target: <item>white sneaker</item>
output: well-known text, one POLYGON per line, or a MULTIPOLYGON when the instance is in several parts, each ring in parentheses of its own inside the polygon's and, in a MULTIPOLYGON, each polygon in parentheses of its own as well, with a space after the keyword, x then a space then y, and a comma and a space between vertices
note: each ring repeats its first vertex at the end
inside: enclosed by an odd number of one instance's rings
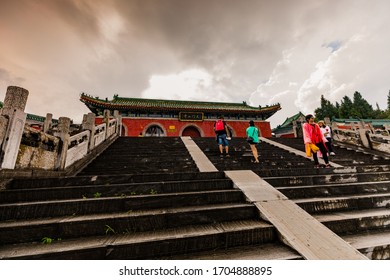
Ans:
POLYGON ((333 152, 331 152, 330 155, 334 156, 336 154, 333 152))

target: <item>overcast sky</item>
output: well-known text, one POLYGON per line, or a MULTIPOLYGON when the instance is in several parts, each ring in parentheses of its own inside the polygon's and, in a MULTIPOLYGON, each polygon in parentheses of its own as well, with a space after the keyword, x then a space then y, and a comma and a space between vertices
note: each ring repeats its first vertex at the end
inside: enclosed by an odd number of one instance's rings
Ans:
POLYGON ((356 90, 375 108, 377 102, 382 110, 386 108, 389 89, 390 43, 390 1, 386 0, 155 0, 0 0, 0 100, 4 100, 7 86, 13 85, 22 87, 30 91, 26 112, 44 116, 49 112, 56 118, 66 116, 79 123, 84 114, 89 112, 86 106, 79 101, 79 94, 83 92, 102 98, 112 98, 114 94, 125 97, 226 102, 246 102, 252 106, 281 104, 282 109, 269 119, 272 129, 299 111, 305 114, 312 113, 319 105, 321 94, 334 103, 346 95, 352 97, 356 90))

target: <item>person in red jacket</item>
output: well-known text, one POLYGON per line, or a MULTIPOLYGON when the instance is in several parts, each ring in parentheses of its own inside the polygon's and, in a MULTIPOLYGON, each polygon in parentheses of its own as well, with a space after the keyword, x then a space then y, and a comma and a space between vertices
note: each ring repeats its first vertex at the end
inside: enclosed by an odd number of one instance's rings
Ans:
POLYGON ((218 120, 214 123, 214 129, 216 134, 218 146, 219 146, 220 156, 223 157, 223 151, 225 148, 226 156, 227 157, 229 157, 229 144, 228 140, 230 140, 231 135, 223 116, 219 116, 218 120))
MULTIPOLYGON (((331 167, 328 160, 327 151, 325 144, 327 141, 322 133, 320 128, 319 125, 314 122, 314 116, 310 114, 306 116, 305 115, 306 123, 303 124, 303 137, 305 145, 309 143, 315 144, 320 150, 323 156, 323 160, 324 160, 327 168, 331 167)), ((318 159, 317 152, 313 152, 313 157, 315 165, 315 169, 320 167, 318 159)))

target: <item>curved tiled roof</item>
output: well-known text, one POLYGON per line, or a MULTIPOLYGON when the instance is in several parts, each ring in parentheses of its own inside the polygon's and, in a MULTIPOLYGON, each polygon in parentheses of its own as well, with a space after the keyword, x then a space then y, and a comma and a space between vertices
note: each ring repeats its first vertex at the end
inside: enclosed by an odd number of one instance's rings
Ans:
POLYGON ((290 126, 291 124, 292 126, 292 122, 297 120, 301 117, 304 117, 303 113, 299 112, 293 116, 286 118, 287 119, 283 122, 284 123, 280 125, 281 128, 290 126))
POLYGON ((272 106, 260 107, 251 107, 244 102, 240 103, 207 102, 193 101, 167 100, 132 98, 126 98, 114 96, 113 100, 104 100, 92 97, 83 93, 81 93, 80 100, 92 111, 97 108, 102 109, 117 110, 121 111, 126 110, 153 110, 157 109, 165 111, 192 111, 197 110, 205 112, 214 112, 235 113, 246 114, 244 113, 260 114, 264 113, 270 116, 280 109, 280 105, 278 104, 272 106))

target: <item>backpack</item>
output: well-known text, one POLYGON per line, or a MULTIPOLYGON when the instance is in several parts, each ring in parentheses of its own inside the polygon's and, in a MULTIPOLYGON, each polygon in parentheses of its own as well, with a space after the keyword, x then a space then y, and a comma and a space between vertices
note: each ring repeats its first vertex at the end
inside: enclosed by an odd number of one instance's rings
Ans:
POLYGON ((217 120, 215 126, 215 130, 218 131, 224 131, 225 129, 224 122, 221 120, 217 120))

